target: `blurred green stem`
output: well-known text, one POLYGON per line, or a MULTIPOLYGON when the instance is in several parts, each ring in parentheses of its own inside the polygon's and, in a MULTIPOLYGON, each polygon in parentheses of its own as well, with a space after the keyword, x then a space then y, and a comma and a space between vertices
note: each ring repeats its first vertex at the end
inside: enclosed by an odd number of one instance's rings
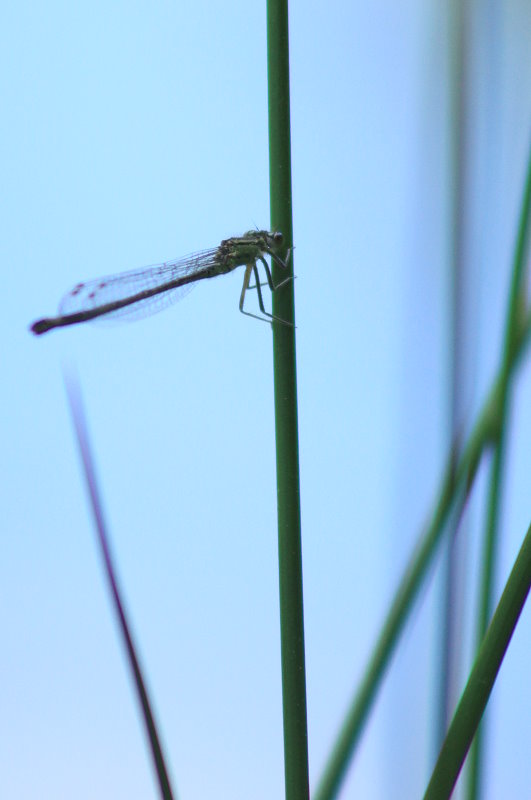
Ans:
POLYGON ((450 456, 439 494, 439 499, 431 521, 419 542, 401 581, 379 636, 363 678, 345 719, 322 777, 314 796, 315 800, 329 800, 337 796, 341 783, 360 737, 369 712, 391 656, 442 535, 458 489, 462 490, 459 496, 460 508, 456 510, 456 515, 462 511, 467 495, 467 489, 473 482, 485 442, 489 440, 490 420, 490 411, 488 403, 485 412, 481 417, 456 467, 453 451, 450 456))
MULTIPOLYGON (((519 222, 503 347, 500 386, 498 398, 497 423, 495 434, 495 448, 491 472, 480 591, 476 638, 479 649, 492 612, 498 545, 500 511, 505 445, 509 420, 510 392, 510 379, 514 356, 520 349, 519 339, 525 332, 525 325, 521 325, 525 318, 526 306, 524 271, 529 245, 529 219, 531 211, 531 154, 530 154, 522 208, 519 222)), ((483 725, 478 730, 470 752, 467 793, 468 800, 477 800, 481 793, 483 725)))
POLYGON ((494 616, 482 643, 475 663, 451 724, 423 800, 447 800, 451 795, 465 757, 486 705, 513 632, 528 595, 531 584, 531 526, 530 526, 510 575, 494 616))
POLYGON ((336 796, 362 732, 365 721, 401 632, 444 532, 449 513, 458 499, 463 502, 476 474, 480 460, 486 448, 499 441, 501 427, 505 427, 506 400, 510 382, 514 377, 517 365, 531 338, 531 315, 526 311, 523 275, 527 249, 531 201, 531 157, 530 153, 513 266, 507 318, 506 333, 502 363, 486 402, 462 452, 458 454, 455 444, 450 453, 434 513, 425 533, 420 540, 398 588, 358 691, 352 701, 313 799, 328 800, 336 796))
MULTIPOLYGON (((466 316, 469 297, 467 290, 467 262, 465 254, 466 177, 467 173, 467 103, 469 54, 468 41, 469 0, 452 0, 447 6, 446 13, 450 24, 448 41, 450 74, 449 155, 449 288, 448 296, 449 302, 448 326, 449 332, 449 416, 447 425, 450 441, 454 440, 465 421, 470 372, 467 368, 466 316)), ((464 532, 455 517, 450 516, 448 524, 449 528, 442 567, 441 604, 437 629, 439 651, 436 658, 436 688, 438 708, 433 716, 434 730, 434 757, 438 754, 445 735, 457 695, 463 640, 459 604, 463 594, 464 571, 459 568, 463 558, 464 532)))

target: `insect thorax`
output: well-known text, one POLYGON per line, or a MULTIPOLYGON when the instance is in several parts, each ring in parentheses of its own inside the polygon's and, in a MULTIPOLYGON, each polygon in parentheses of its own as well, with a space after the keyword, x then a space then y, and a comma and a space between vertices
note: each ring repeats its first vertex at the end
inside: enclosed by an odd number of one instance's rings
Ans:
POLYGON ((277 248, 279 244, 276 240, 277 237, 266 231, 250 231, 239 237, 234 237, 222 241, 218 250, 220 262, 223 272, 228 272, 239 266, 252 264, 256 263, 257 259, 267 253, 277 248))

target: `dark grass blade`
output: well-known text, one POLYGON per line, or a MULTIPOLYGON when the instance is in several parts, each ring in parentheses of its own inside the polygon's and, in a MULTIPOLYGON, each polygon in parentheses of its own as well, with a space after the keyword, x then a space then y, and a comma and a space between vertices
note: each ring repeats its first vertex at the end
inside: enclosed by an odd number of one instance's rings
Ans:
POLYGON ((110 544, 105 524, 102 505, 99 494, 89 443, 80 389, 77 381, 71 373, 64 376, 65 385, 90 501, 106 573, 108 580, 116 615, 118 619, 131 670, 133 675, 148 737, 160 789, 160 796, 165 800, 174 800, 167 771, 147 692, 121 597, 110 548, 110 544))
MULTIPOLYGON (((526 284, 528 280, 531 218, 531 149, 528 158, 527 171, 513 260, 513 267, 508 309, 504 335, 501 375, 502 379, 498 402, 499 408, 493 460, 489 483, 486 527, 483 548, 476 635, 478 649, 487 628, 494 603, 495 580, 498 560, 502 492, 506 470, 505 466, 511 399, 511 384, 510 380, 514 353, 518 349, 521 332, 522 316, 529 312, 526 294, 526 284)), ((483 738, 485 726, 483 722, 477 731, 468 762, 468 781, 466 797, 470 800, 477 800, 481 795, 481 783, 485 776, 485 765, 483 738)))
POLYGON ((338 796, 348 768, 359 743, 370 712, 392 656, 447 525, 449 515, 453 511, 457 519, 461 516, 472 484, 478 469, 482 452, 483 430, 484 423, 480 420, 477 434, 465 449, 458 470, 454 469, 456 446, 450 455, 445 475, 443 479, 436 508, 429 524, 419 540, 397 590, 363 677, 346 715, 318 785, 313 795, 314 800, 331 800, 338 796))
POLYGON ((499 440, 500 432, 506 424, 507 395, 518 366, 531 343, 531 312, 524 303, 526 254, 531 224, 531 156, 530 152, 513 267, 502 362, 483 407, 463 449, 452 447, 438 495, 435 510, 426 531, 421 538, 399 585, 359 687, 350 705, 315 793, 314 800, 331 800, 336 797, 357 746, 391 657, 398 643, 403 628, 435 555, 439 542, 444 535, 448 518, 464 488, 468 491, 474 482, 480 461, 488 449, 499 440))
MULTIPOLYGON (((468 6, 466 2, 454 2, 449 5, 452 33, 449 39, 451 70, 450 74, 451 128, 450 134, 449 193, 450 206, 448 284, 448 395, 448 430, 453 440, 467 418, 468 390, 470 383, 468 376, 471 359, 470 347, 466 335, 466 315, 469 310, 470 298, 467 288, 469 277, 469 264, 466 253, 466 180, 469 170, 467 146, 469 94, 470 33, 467 24, 468 6)), ((463 529, 451 517, 442 568, 441 595, 437 626, 439 639, 435 680, 436 712, 433 716, 434 757, 437 756, 447 730, 460 685, 459 665, 463 662, 463 636, 460 606, 464 597, 464 572, 462 565, 465 545, 468 535, 466 523, 463 529)))
POLYGON ((511 638, 531 587, 531 526, 530 526, 512 570, 497 608, 479 651, 477 658, 447 734, 423 800, 447 800, 450 796, 488 700, 511 638))

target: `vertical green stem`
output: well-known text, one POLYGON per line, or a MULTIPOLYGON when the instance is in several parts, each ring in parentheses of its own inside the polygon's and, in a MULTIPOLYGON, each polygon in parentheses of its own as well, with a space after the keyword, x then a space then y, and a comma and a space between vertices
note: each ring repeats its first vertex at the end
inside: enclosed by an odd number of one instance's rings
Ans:
MULTIPOLYGON (((480 588, 480 599, 477 626, 477 643, 478 649, 487 629, 492 611, 495 582, 495 566, 497 562, 498 541, 499 537, 500 500, 505 449, 506 425, 500 430, 495 449, 490 479, 487 518, 487 527, 485 536, 482 572, 480 588)), ((482 796, 481 783, 483 776, 483 763, 484 749, 483 744, 485 727, 483 723, 478 726, 470 751, 467 792, 468 800, 475 800, 482 796)), ((507 414, 504 409, 503 415, 507 414)), ((506 398, 504 405, 508 402, 506 398)))
MULTIPOLYGON (((484 548, 477 627, 477 646, 480 646, 492 612, 499 533, 500 501, 510 402, 510 382, 513 372, 514 354, 518 352, 523 314, 526 305, 525 292, 525 269, 528 257, 531 210, 531 150, 528 159, 527 172, 515 250, 503 349, 500 385, 498 396, 497 423, 494 456, 490 480, 486 530, 484 548)), ((478 728, 470 753, 467 792, 467 800, 474 800, 481 796, 481 783, 483 763, 483 751, 484 725, 478 728)))
MULTIPOLYGON (((465 214, 466 136, 467 132, 466 95, 468 63, 467 54, 467 26, 468 0, 452 0, 448 7, 450 22, 450 129, 450 251, 449 364, 449 419, 450 441, 456 441, 465 419, 466 342, 464 337, 467 299, 465 274, 466 266, 464 247, 465 214)), ((438 707, 433 717, 436 755, 445 737, 459 680, 457 665, 461 661, 462 640, 458 607, 462 588, 459 566, 462 555, 463 532, 458 528, 456 519, 450 519, 448 540, 445 544, 445 555, 442 572, 442 590, 439 626, 440 635, 436 686, 438 707)))
MULTIPOLYGON (((297 405, 295 330, 294 323, 294 281, 290 281, 273 295, 273 314, 291 324, 273 323, 274 376, 276 440, 280 607, 285 773, 286 800, 306 800, 309 796, 306 697, 303 607, 297 405)), ((286 249, 292 246, 292 228, 288 11, 287 0, 270 0, 267 5, 270 182, 271 228, 283 232, 286 249)), ((277 265, 273 265, 273 278, 276 284, 281 278, 277 265)), ((292 275, 293 257, 288 265, 292 275)))

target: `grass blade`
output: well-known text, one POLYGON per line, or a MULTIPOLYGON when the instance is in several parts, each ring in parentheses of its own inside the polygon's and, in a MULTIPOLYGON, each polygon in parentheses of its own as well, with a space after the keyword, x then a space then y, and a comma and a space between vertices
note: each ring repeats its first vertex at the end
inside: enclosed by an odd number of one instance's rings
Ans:
MULTIPOLYGON (((285 800, 306 800, 309 795, 306 693, 303 606, 298 439, 296 361, 294 315, 294 280, 273 295, 273 314, 290 325, 273 324, 274 380, 276 445, 280 610, 285 774, 285 800)), ((282 231, 287 249, 293 245, 291 181, 288 0, 267 0, 269 136, 271 229, 282 231)), ((274 264, 274 279, 279 280, 278 267, 274 264)), ((288 268, 293 275, 293 258, 288 268)))
MULTIPOLYGON (((529 246, 529 232, 531 213, 531 153, 530 151, 526 180, 515 249, 512 278, 503 347, 498 416, 498 424, 496 430, 495 449, 490 479, 487 515, 476 636, 478 649, 484 636, 492 611, 498 547, 501 491, 509 414, 510 400, 510 380, 514 351, 519 349, 519 339, 522 321, 522 311, 526 306, 525 289, 525 269, 529 246)), ((467 792, 468 800, 476 800, 480 795, 480 786, 483 750, 482 745, 482 725, 478 730, 470 755, 467 792)))
POLYGON ((507 648, 531 587, 531 526, 530 526, 514 565, 499 603, 480 649, 475 663, 447 734, 423 800, 445 800, 450 797, 454 786, 489 697, 507 648))
POLYGON ((504 349, 500 369, 474 428, 462 452, 458 454, 455 446, 450 453, 433 515, 425 533, 421 538, 399 585, 358 691, 353 699, 335 743, 314 797, 318 800, 329 800, 336 796, 358 742, 369 711, 415 598, 420 590, 443 534, 449 514, 459 496, 472 485, 481 459, 486 449, 498 441, 501 428, 505 425, 506 401, 510 384, 531 337, 531 314, 524 306, 524 270, 531 212, 531 152, 530 154, 513 264, 504 349))
POLYGON ((109 538, 106 529, 102 505, 98 489, 94 465, 92 459, 80 389, 77 381, 70 373, 64 380, 90 501, 100 547, 116 615, 118 620, 138 696, 150 745, 155 769, 158 779, 161 799, 166 800, 174 800, 159 738, 144 681, 120 593, 118 582, 110 548, 109 538))

